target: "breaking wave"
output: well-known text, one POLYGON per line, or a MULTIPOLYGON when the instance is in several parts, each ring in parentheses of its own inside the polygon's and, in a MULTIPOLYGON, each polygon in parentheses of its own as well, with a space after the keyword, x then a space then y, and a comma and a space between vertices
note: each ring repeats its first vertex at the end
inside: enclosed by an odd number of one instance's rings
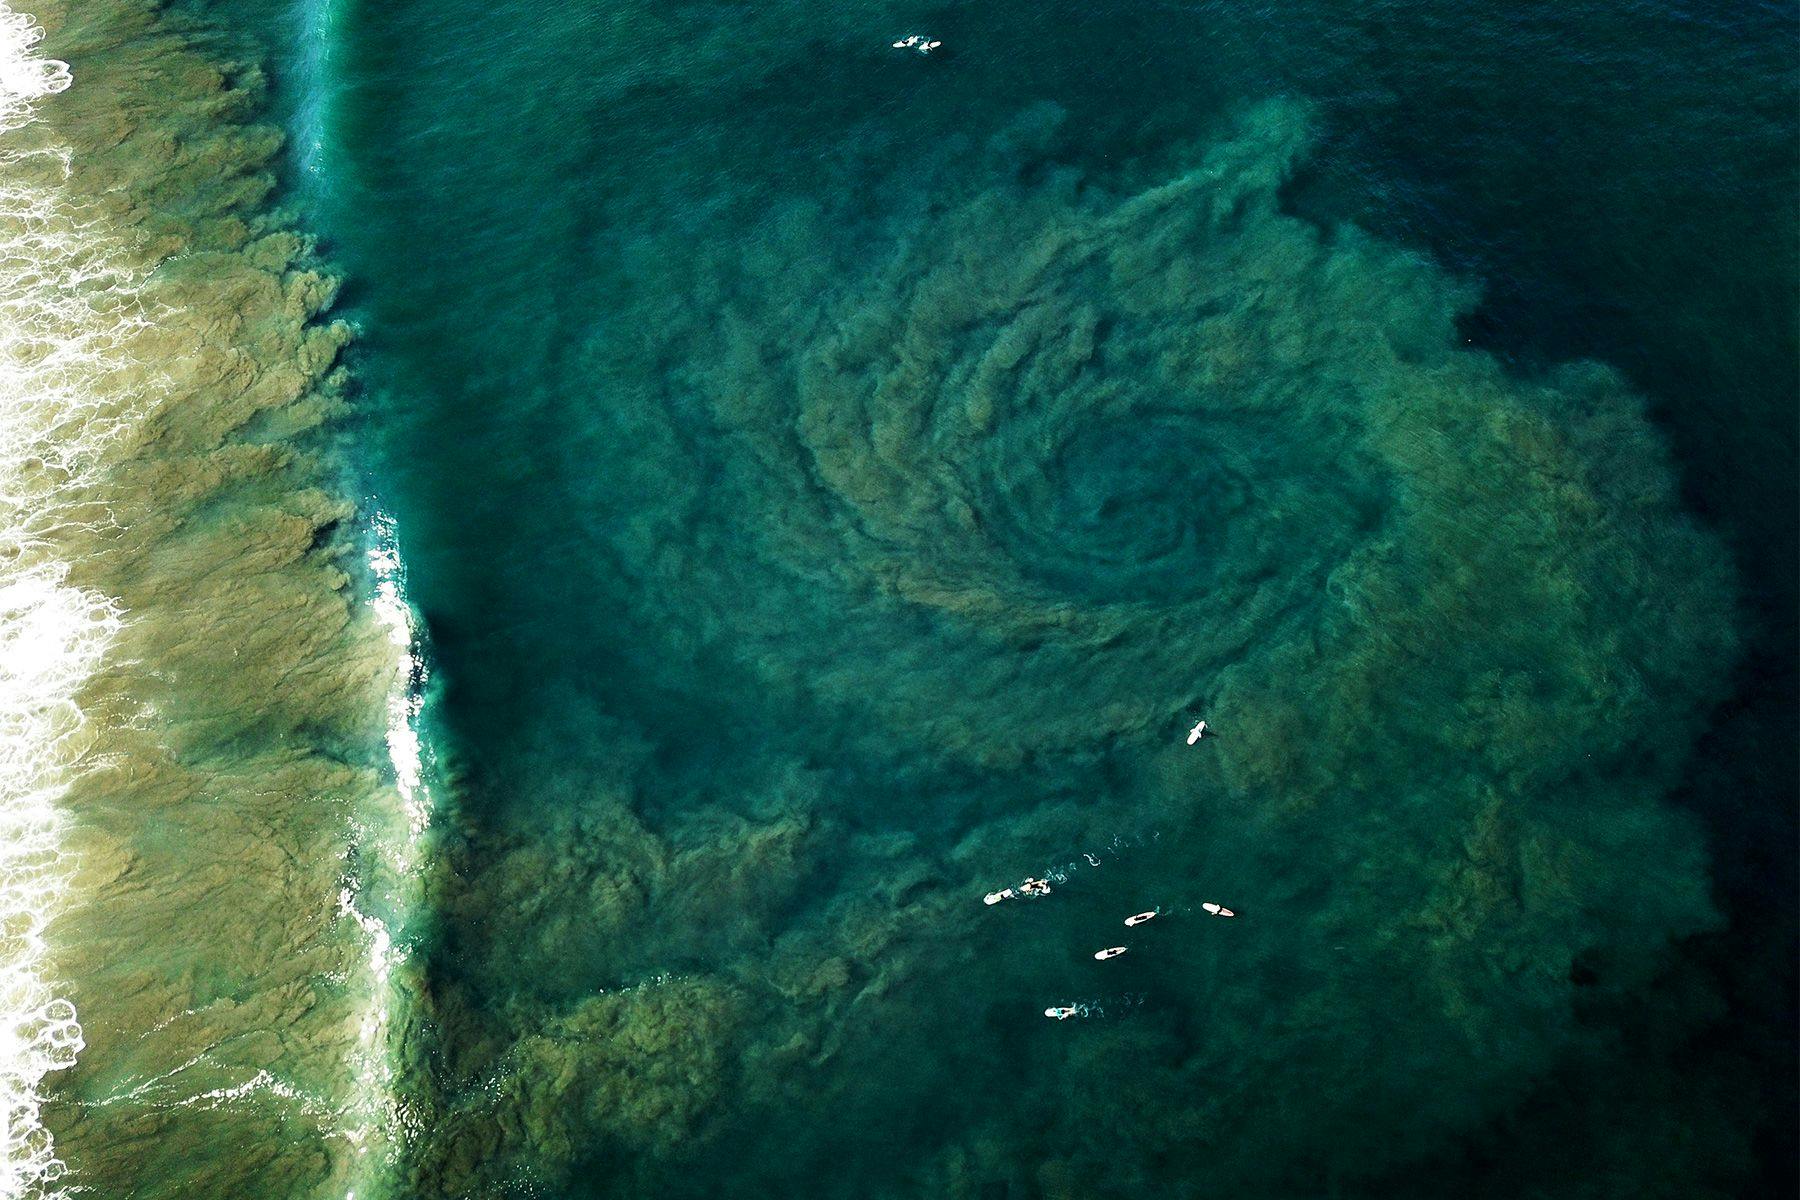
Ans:
POLYGON ((339 355, 350 331, 324 318, 337 286, 270 201, 280 134, 256 123, 265 85, 254 59, 220 60, 217 43, 183 30, 151 4, 124 0, 74 13, 47 2, 30 17, 0 6, 0 607, 0 902, 5 903, 0 1078, 6 1112, 5 1195, 333 1195, 378 1193, 405 1136, 387 1045, 405 997, 403 931, 430 806, 416 727, 424 684, 390 530, 367 527, 337 495, 328 429, 345 407, 339 355))

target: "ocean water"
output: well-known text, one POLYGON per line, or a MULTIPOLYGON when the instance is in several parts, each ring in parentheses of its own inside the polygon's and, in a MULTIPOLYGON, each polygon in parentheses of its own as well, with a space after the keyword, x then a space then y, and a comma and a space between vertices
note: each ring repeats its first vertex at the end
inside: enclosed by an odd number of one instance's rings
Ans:
POLYGON ((1113 1198, 1770 1196, 1794 1192, 1796 15, 1782 5, 1082 4, 709 6, 246 0, 8 4, 5 227, 8 558, 7 792, 8 1018, 28 1034, 4 1071, 20 1195, 1113 1198), (1030 875, 1052 891, 982 904, 1030 875))
POLYGON ((323 429, 345 410, 346 375, 337 362, 351 328, 327 316, 337 285, 272 199, 284 138, 264 123, 267 80, 254 58, 229 57, 215 37, 145 3, 0 11, 6 106, 0 110, 0 400, 5 422, 0 592, 5 598, 0 886, 6 902, 0 1084, 5 1096, 5 1196, 342 1195, 384 1174, 401 1140, 384 1039, 398 949, 383 919, 404 910, 411 829, 403 754, 415 683, 405 616, 381 595, 397 574, 358 531, 323 429))

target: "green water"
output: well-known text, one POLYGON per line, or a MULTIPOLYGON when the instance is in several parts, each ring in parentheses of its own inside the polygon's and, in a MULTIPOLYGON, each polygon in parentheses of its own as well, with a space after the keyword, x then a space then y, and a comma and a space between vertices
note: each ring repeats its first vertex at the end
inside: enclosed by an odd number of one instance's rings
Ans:
POLYGON ((461 770, 454 873, 442 879, 434 1101, 452 1115, 422 1167, 434 1187, 519 1178, 573 1194, 1111 1194, 1441 1190, 1407 1165, 1468 1154, 1559 1097, 1486 1184, 1497 1195, 1566 1178, 1531 1142, 1591 1146, 1600 1194, 1690 1191, 1749 1149, 1735 1120, 1685 1163, 1642 1152, 1688 1121, 1679 1074, 1632 1045, 1634 996, 1660 994, 1675 1025, 1699 1018, 1667 941, 1713 927, 1702 827, 1664 800, 1728 675, 1732 588, 1664 506, 1677 489, 1630 393, 1671 412, 1667 426, 1757 470, 1712 508, 1771 509, 1791 485, 1791 185, 1785 21, 1590 7, 1519 20, 1407 3, 1373 10, 1031 5, 907 14, 854 8, 467 10, 405 5, 347 11, 321 210, 358 290, 378 486, 396 511, 447 689, 440 715, 461 770), (1073 863, 1066 887, 1031 909, 983 911, 981 891, 1073 863), (893 53, 885 42, 916 25, 949 44, 937 61, 893 53), (1051 1025, 1040 1009, 1087 999, 1106 1016, 1051 1025), (1178 736, 1200 714, 1222 733, 1197 755, 1178 736), (1155 905, 1176 911, 1137 938, 1119 918, 1155 905), (1629 383, 1553 366, 1581 357, 1633 373, 1629 383), (1196 915, 1202 898, 1245 909, 1232 927, 1196 915), (1139 942, 1116 965, 1088 958, 1113 941, 1139 942))
POLYGON ((345 280, 338 308, 355 326, 340 484, 392 518, 435 681, 425 719, 439 802, 415 901, 388 908, 411 954, 384 1054, 403 1127, 383 1188, 401 1196, 1496 1197, 1746 1196, 1792 1194, 1796 190, 1794 13, 1779 5, 1097 4, 669 6, 322 2, 195 7, 232 53, 265 57, 286 145, 281 194, 345 280), (980 901, 1030 874, 1052 880, 1048 898, 980 901), (944 40, 931 57, 889 46, 914 31, 944 40))

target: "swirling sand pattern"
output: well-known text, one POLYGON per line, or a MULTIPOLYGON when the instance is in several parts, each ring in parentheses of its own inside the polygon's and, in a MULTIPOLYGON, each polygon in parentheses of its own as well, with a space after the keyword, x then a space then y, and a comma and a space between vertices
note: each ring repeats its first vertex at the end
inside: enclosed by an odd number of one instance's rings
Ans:
POLYGON ((620 227, 616 304, 586 350, 589 431, 542 452, 593 481, 577 511, 612 589, 596 599, 621 662, 679 698, 743 696, 869 767, 850 777, 772 736, 702 782, 670 770, 648 721, 545 683, 544 709, 562 711, 518 776, 481 783, 494 818, 470 818, 435 887, 456 964, 436 992, 436 1080, 417 1186, 452 1195, 583 1180, 605 1194, 714 1195, 723 1178, 751 1194, 888 1195, 1283 1195, 1389 1171, 1502 1111, 1592 1038, 1582 1007, 1651 979, 1673 939, 1714 925, 1698 830, 1663 802, 1734 652, 1728 575, 1717 546, 1678 511, 1665 453, 1621 379, 1595 363, 1522 379, 1464 345, 1456 327, 1475 291, 1410 251, 1284 213, 1280 189, 1312 142, 1307 108, 1280 100, 1252 108, 1193 148, 1186 169, 1065 167, 1056 109, 1035 109, 994 139, 954 139, 914 158, 870 207, 777 204, 750 228, 620 227), (1147 831, 1165 879, 1226 879, 1257 917, 1145 968, 1163 1005, 1055 1039, 973 1038, 1033 976, 977 900, 988 885, 1121 829, 1147 831), (830 1168, 879 1144, 891 1122, 929 1111, 937 1152, 880 1177, 830 1168), (1183 718, 1200 711, 1220 733, 1200 755, 1179 744, 1183 718))

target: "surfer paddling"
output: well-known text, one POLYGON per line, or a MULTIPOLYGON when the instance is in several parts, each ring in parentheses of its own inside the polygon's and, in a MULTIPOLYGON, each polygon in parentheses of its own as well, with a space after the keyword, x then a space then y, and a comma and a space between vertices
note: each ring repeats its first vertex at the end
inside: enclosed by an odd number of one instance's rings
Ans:
POLYGON ((1120 946, 1115 946, 1098 951, 1092 956, 1099 961, 1105 961, 1117 957, 1126 953, 1128 947, 1120 946))
POLYGON ((1216 917, 1232 918, 1237 915, 1234 911, 1213 902, 1203 902, 1201 906, 1207 913, 1216 917))
POLYGON ((1208 733, 1208 723, 1204 720, 1200 720, 1188 731, 1187 740, 1188 745, 1194 745, 1208 733))
POLYGON ((984 904, 991 906, 1002 901, 1022 896, 1040 897, 1050 894, 1052 888, 1046 880, 1028 877, 1016 887, 988 893, 984 898, 984 904))
POLYGON ((1123 924, 1128 927, 1134 927, 1149 921, 1157 915, 1156 911, 1152 910, 1136 914, 1125 919, 1123 924))

